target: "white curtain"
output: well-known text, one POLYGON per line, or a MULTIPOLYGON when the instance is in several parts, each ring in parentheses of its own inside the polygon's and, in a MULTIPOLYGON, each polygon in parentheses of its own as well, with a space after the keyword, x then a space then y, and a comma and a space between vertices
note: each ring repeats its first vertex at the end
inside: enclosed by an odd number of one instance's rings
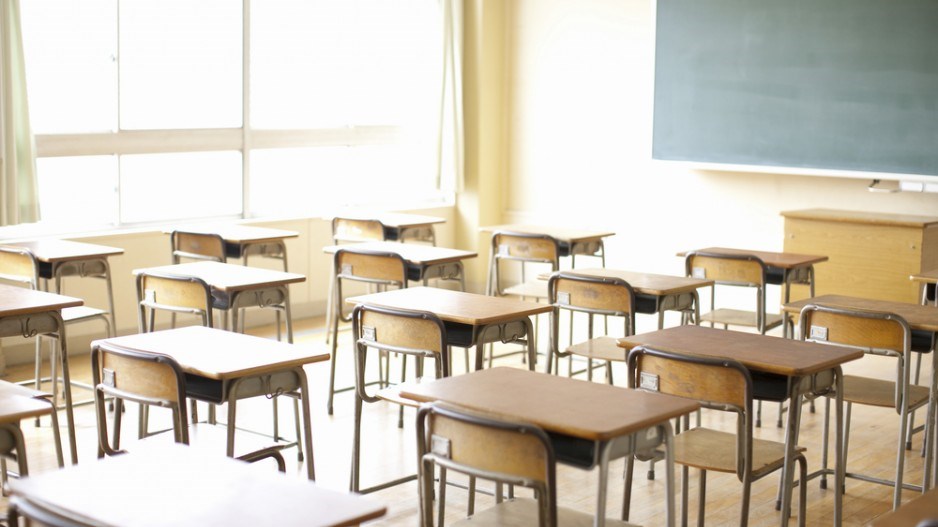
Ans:
POLYGON ((462 78, 463 60, 463 0, 441 0, 444 28, 442 93, 440 109, 437 182, 438 189, 458 192, 463 190, 464 178, 464 149, 462 78), (448 180, 448 174, 452 174, 452 181, 448 180))
POLYGON ((0 225, 6 225, 35 222, 39 220, 39 214, 35 162, 35 149, 33 137, 30 129, 20 17, 19 0, 0 0, 0 98, 0 225))

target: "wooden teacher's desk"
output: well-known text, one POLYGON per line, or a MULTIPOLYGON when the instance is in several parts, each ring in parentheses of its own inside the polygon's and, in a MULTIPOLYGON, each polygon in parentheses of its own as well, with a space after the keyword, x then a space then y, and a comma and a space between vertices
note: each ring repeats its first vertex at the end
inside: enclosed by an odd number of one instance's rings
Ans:
POLYGON ((124 455, 86 463, 72 469, 56 471, 11 481, 11 510, 32 517, 44 513, 67 518, 82 525, 209 527, 239 525, 262 525, 324 527, 350 526, 383 516, 386 512, 386 506, 358 496, 326 490, 311 482, 295 479, 276 472, 265 472, 266 466, 255 466, 222 457, 205 456, 183 445, 168 445, 160 450, 124 455))
MULTIPOLYGON (((835 489, 842 488, 844 474, 842 457, 843 431, 843 384, 841 364, 864 357, 861 350, 755 334, 693 326, 681 326, 618 339, 619 345, 627 349, 643 346, 691 355, 734 359, 752 371, 788 378, 789 417, 786 437, 788 441, 785 464, 785 490, 782 500, 782 526, 787 525, 790 507, 795 449, 797 444, 801 410, 800 397, 808 393, 823 393, 832 386, 836 392, 835 463, 835 489)), ((834 524, 840 526, 842 511, 842 494, 835 491, 834 524)))
POLYGON ((559 461, 586 469, 600 467, 595 525, 602 526, 605 520, 608 465, 611 460, 664 445, 666 450, 667 525, 674 525, 673 458, 671 454, 672 429, 668 420, 695 411, 699 406, 696 402, 681 398, 639 391, 512 368, 500 367, 408 386, 402 393, 403 397, 423 402, 439 401, 497 415, 501 418, 534 424, 544 429, 552 438, 559 461))
POLYGON ((535 336, 530 317, 536 315, 549 312, 553 309, 550 305, 436 288, 416 287, 351 297, 346 300, 349 304, 359 304, 400 309, 428 311, 438 316, 445 324, 449 345, 467 348, 476 347, 475 369, 482 369, 482 344, 500 342, 505 343, 527 339, 528 366, 533 370, 536 357, 535 336))
POLYGON ((830 261, 818 270, 819 286, 814 294, 821 295, 846 293, 868 298, 905 302, 919 301, 917 285, 906 280, 909 275, 938 268, 938 217, 839 210, 810 209, 783 212, 785 227, 784 250, 799 252, 818 252, 830 256, 830 261))
MULTIPOLYGON (((60 312, 66 308, 81 306, 84 302, 79 299, 60 295, 0 284, 0 337, 10 337, 21 336, 28 339, 44 334, 57 337, 58 347, 58 359, 62 372, 66 417, 68 428, 70 452, 73 465, 78 462, 69 368, 69 362, 64 323, 60 312)), ((57 403, 55 395, 52 402, 57 403)))
MULTIPOLYGON (((237 400, 259 396, 274 396, 299 390, 305 436, 296 440, 304 441, 308 478, 314 479, 313 456, 307 378, 303 369, 304 365, 328 360, 330 354, 263 338, 199 326, 188 327, 119 337, 104 341, 109 345, 134 351, 169 356, 176 360, 184 372, 190 376, 187 380, 187 396, 206 402, 217 404, 228 403, 228 430, 227 453, 228 457, 234 456, 234 444, 237 400)), ((94 346, 103 341, 94 341, 94 346)))

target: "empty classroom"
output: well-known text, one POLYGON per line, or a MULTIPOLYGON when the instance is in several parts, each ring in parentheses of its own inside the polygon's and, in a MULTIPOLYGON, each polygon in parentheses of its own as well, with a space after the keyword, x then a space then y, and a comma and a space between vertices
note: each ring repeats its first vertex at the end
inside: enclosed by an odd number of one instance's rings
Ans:
POLYGON ((938 276, 938 6, 919 0, 750 0, 170 0, 0 0, 0 442, 4 487, 0 510, 48 525, 268 524, 401 526, 492 521, 496 500, 516 525, 676 525, 684 520, 709 525, 913 525, 938 516, 930 489, 937 484, 935 337, 938 327, 934 276, 938 276), (527 463, 546 465, 513 480, 498 471, 527 463), (702 460, 730 438, 740 450, 702 460), (216 474, 205 486, 185 487, 198 472, 216 474), (158 484, 175 490, 140 500, 158 484))

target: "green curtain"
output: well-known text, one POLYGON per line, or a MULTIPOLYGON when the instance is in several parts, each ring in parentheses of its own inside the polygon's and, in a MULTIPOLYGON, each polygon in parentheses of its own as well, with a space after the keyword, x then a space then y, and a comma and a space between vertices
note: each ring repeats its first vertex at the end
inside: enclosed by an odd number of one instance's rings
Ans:
POLYGON ((20 16, 19 0, 0 0, 2 7, 0 14, 0 226, 39 221, 38 191, 36 177, 34 140, 30 128, 20 16))

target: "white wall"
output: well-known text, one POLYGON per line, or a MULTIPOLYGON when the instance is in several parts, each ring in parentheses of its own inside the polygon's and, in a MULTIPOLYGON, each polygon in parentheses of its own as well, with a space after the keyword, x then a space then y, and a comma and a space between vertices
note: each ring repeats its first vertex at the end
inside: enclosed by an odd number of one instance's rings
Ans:
POLYGON ((815 207, 915 214, 938 216, 938 194, 873 194, 866 190, 869 180, 740 173, 701 172, 651 162, 654 4, 651 0, 515 0, 509 3, 507 52, 509 64, 508 185, 506 221, 537 221, 587 227, 614 228, 619 234, 607 243, 608 266, 683 274, 683 261, 673 255, 680 250, 714 245, 773 250, 782 249, 783 223, 779 211, 815 207))

